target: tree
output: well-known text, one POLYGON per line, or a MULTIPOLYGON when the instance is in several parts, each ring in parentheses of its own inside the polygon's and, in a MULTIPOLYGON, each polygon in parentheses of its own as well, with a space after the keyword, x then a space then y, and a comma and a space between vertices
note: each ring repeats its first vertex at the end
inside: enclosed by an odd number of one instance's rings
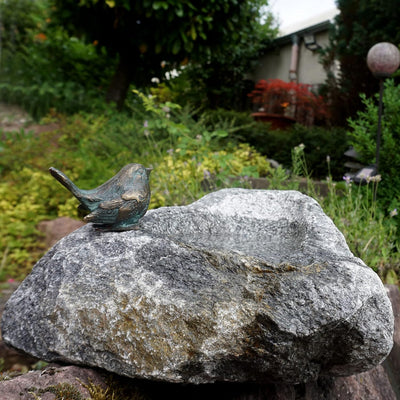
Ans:
POLYGON ((340 74, 337 79, 333 74, 329 74, 327 88, 331 95, 333 102, 333 119, 339 124, 345 124, 348 117, 354 117, 362 105, 359 94, 364 93, 369 96, 378 91, 378 81, 373 77, 366 64, 367 53, 374 44, 385 41, 400 45, 400 31, 397 24, 400 19, 400 10, 397 0, 388 0, 384 2, 380 0, 336 0, 340 13, 336 18, 330 38, 330 44, 323 56, 324 65, 328 70, 334 60, 340 61, 340 74))
POLYGON ((12 52, 14 52, 26 45, 29 40, 29 31, 36 27, 40 20, 40 17, 42 6, 41 2, 28 0, 0 0, 0 51, 6 50, 12 52))
POLYGON ((257 29, 261 6, 266 4, 266 0, 188 0, 184 1, 178 0, 153 1, 149 0, 80 0, 53 0, 55 23, 61 23, 70 32, 84 37, 89 41, 94 41, 107 48, 108 53, 119 58, 119 64, 109 88, 107 99, 121 106, 124 100, 130 83, 140 86, 147 86, 153 76, 161 77, 168 70, 188 61, 204 65, 212 59, 212 55, 229 52, 232 47, 243 38, 243 29, 247 32, 257 29))
POLYGON ((241 110, 249 110, 249 101, 247 94, 253 89, 254 83, 245 77, 253 69, 264 51, 276 36, 278 32, 273 16, 269 13, 264 14, 263 23, 259 19, 259 8, 254 10, 252 14, 248 15, 248 23, 244 23, 238 36, 227 38, 223 47, 218 48, 209 54, 206 59, 190 64, 185 72, 193 86, 196 85, 196 91, 202 94, 201 98, 206 107, 211 109, 222 108, 241 110))

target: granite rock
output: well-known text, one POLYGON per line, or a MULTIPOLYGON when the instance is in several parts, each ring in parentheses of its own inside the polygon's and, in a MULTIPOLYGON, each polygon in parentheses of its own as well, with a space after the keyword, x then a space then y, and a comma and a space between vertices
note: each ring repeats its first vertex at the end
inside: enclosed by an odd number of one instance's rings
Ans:
POLYGON ((162 208, 148 212, 137 230, 122 232, 98 232, 89 224, 62 239, 43 257, 7 303, 2 322, 3 339, 7 343, 40 359, 99 367, 121 375, 170 382, 209 383, 217 381, 301 383, 315 380, 320 376, 346 376, 366 371, 381 363, 390 351, 393 343, 393 312, 386 292, 378 276, 350 251, 343 236, 314 200, 295 191, 278 191, 226 189, 208 195, 188 206, 162 208))

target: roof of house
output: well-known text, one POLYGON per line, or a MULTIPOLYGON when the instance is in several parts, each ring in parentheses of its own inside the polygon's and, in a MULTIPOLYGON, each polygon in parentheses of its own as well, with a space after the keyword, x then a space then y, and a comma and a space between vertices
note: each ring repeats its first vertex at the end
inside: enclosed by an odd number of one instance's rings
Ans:
POLYGON ((305 34, 309 34, 316 33, 327 30, 333 22, 335 16, 340 12, 337 8, 333 8, 333 9, 298 22, 295 23, 281 29, 280 30, 280 35, 274 42, 277 44, 284 44, 287 42, 291 42, 293 35, 301 36, 305 34))
POLYGON ((311 26, 317 25, 322 22, 329 20, 333 20, 336 15, 340 13, 339 9, 335 8, 331 9, 314 15, 308 18, 300 20, 294 23, 284 26, 280 28, 280 36, 285 36, 296 32, 304 29, 311 26))

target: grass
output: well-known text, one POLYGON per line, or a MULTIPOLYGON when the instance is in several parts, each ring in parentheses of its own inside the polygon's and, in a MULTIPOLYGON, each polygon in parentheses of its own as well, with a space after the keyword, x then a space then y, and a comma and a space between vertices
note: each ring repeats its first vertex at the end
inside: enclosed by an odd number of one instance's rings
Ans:
POLYGON ((358 185, 344 177, 343 181, 335 183, 330 175, 330 158, 327 156, 327 168, 328 176, 326 180, 327 189, 327 196, 320 196, 308 173, 304 155, 304 146, 300 145, 295 148, 292 153, 293 161, 293 170, 296 174, 305 176, 308 182, 306 193, 318 201, 326 214, 330 217, 338 228, 343 234, 353 254, 361 259, 376 272, 384 283, 399 284, 400 270, 400 257, 396 223, 397 211, 383 212, 376 195, 379 190, 379 184, 382 179, 380 175, 367 180, 366 185, 358 185))

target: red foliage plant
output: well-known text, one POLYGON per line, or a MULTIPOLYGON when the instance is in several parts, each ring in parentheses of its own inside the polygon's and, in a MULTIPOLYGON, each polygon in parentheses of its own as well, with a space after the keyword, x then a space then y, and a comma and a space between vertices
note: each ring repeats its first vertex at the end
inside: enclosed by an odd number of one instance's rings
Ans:
POLYGON ((253 91, 247 95, 252 99, 253 104, 257 107, 257 112, 264 112, 270 114, 275 114, 293 118, 299 123, 308 126, 312 125, 315 119, 322 120, 326 119, 328 116, 327 106, 322 97, 315 94, 310 90, 311 85, 293 82, 285 82, 279 79, 258 80, 253 91))

